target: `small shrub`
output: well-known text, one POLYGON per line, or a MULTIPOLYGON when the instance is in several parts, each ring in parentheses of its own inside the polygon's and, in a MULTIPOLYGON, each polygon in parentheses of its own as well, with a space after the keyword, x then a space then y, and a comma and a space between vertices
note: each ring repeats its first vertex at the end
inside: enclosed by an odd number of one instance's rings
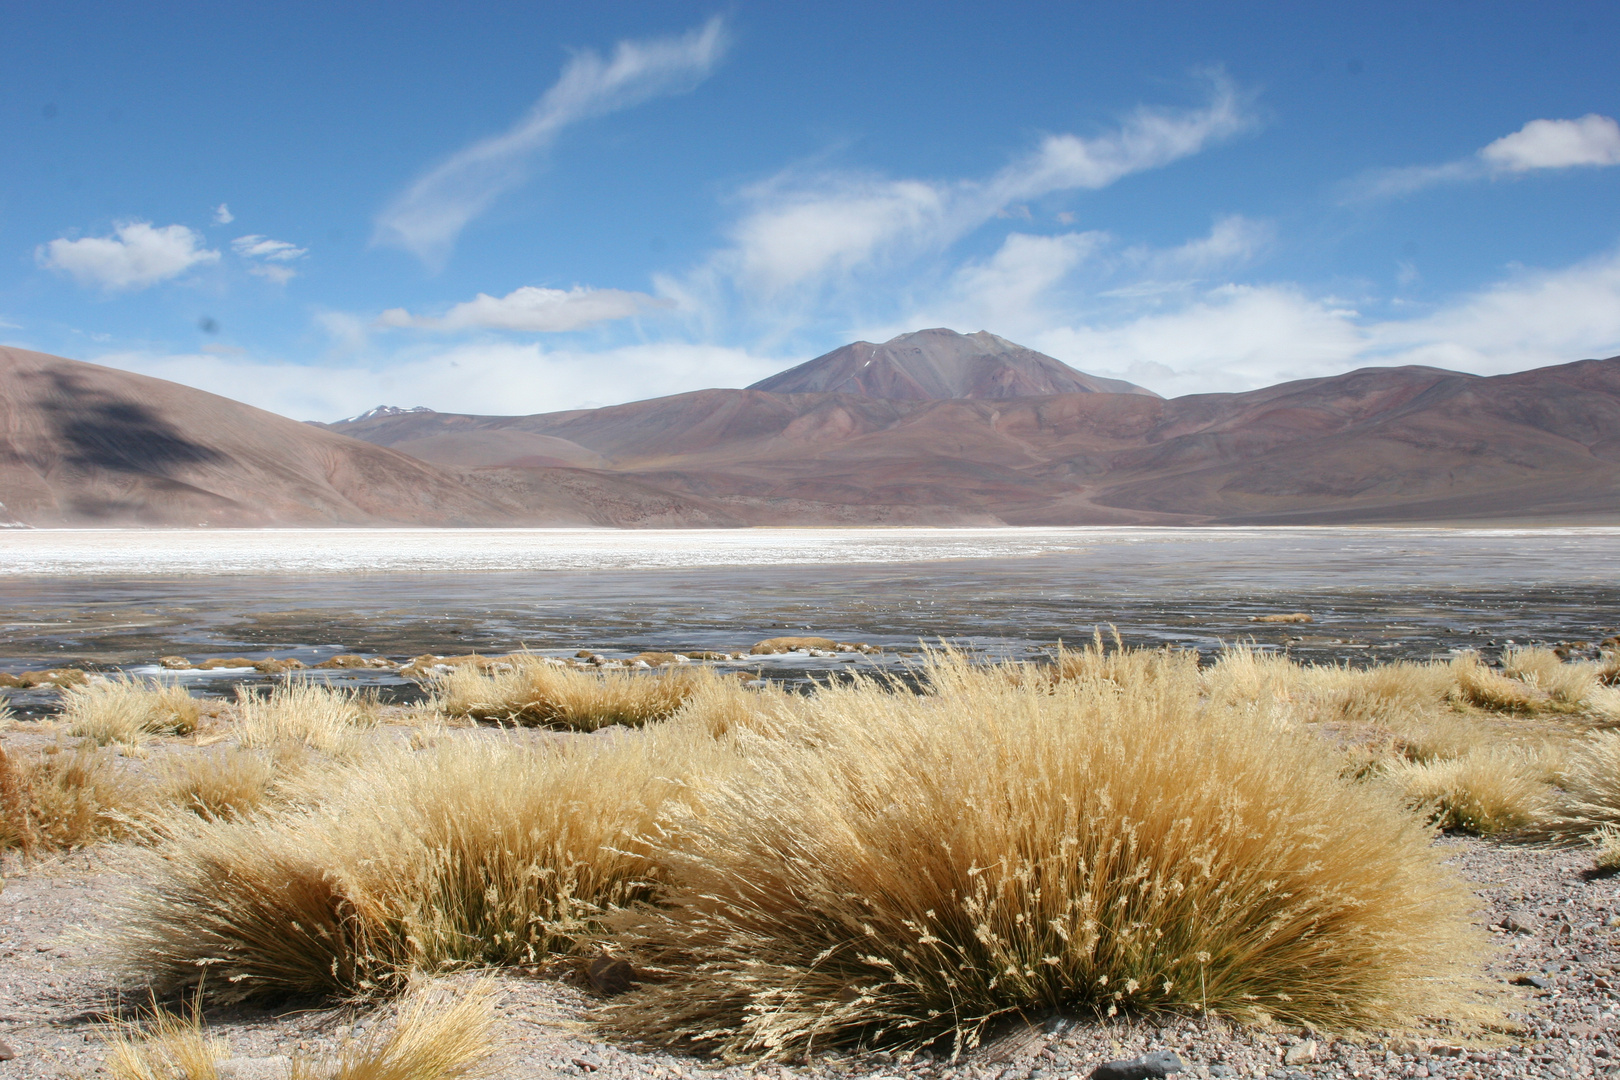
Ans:
POLYGON ((139 746, 155 734, 189 734, 196 729, 200 714, 200 705, 182 686, 124 676, 109 680, 101 679, 62 691, 61 718, 71 735, 93 739, 99 745, 139 746))
POLYGON ((1066 1009, 1203 1009, 1337 1026, 1407 1022, 1459 1002, 1466 964, 1479 948, 1466 889, 1438 865, 1426 828, 1380 785, 1347 783, 1330 748, 1266 710, 1213 705, 1182 658, 1157 652, 1118 661, 1142 667, 1141 679, 1080 678, 1048 685, 936 657, 926 696, 891 694, 870 683, 826 688, 736 738, 749 767, 715 782, 698 807, 671 801, 649 841, 671 880, 660 902, 609 915, 604 940, 629 952, 650 980, 608 1007, 607 1021, 635 1039, 712 1048, 724 1054, 782 1057, 813 1045, 974 1043, 994 1017, 1066 1009))
POLYGON ((707 667, 676 668, 656 674, 621 671, 581 671, 538 657, 518 656, 485 674, 472 664, 460 665, 434 678, 435 704, 449 715, 527 725, 552 725, 586 731, 616 724, 635 726, 669 717, 698 691, 719 681, 721 677, 707 667))
POLYGON ((283 744, 300 745, 337 757, 352 757, 359 752, 361 731, 375 724, 377 705, 374 695, 352 690, 341 690, 304 680, 294 680, 263 693, 239 687, 237 706, 240 720, 235 729, 239 744, 245 748, 271 748, 283 744))

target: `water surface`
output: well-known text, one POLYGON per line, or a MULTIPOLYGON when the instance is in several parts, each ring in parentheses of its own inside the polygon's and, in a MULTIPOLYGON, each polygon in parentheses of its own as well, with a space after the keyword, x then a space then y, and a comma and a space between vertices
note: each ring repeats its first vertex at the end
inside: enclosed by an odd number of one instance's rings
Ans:
MULTIPOLYGON (((1493 654, 1509 642, 1597 640, 1620 631, 1620 528, 1502 530, 1293 528, 850 529, 642 530, 24 530, 0 532, 0 671, 63 665, 146 670, 158 656, 297 656, 311 663, 340 652, 406 657, 528 649, 558 655, 588 648, 619 656, 646 650, 741 650, 768 636, 809 633, 885 646, 885 658, 851 663, 788 658, 752 662, 770 676, 799 679, 831 669, 890 664, 921 641, 952 639, 1000 656, 1030 657, 1112 625, 1129 642, 1174 644, 1207 651, 1247 638, 1316 661, 1426 658, 1469 647, 1493 654), (1300 611, 1314 617, 1310 625, 1256 624, 1257 616, 1300 611)), ((198 690, 219 690, 238 673, 199 681, 198 690)), ((396 676, 340 675, 397 686, 396 676)))

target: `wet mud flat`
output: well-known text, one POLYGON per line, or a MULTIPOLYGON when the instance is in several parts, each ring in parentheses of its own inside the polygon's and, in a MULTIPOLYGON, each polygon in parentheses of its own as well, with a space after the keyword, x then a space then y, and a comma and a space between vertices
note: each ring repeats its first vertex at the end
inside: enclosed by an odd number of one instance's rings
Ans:
MULTIPOLYGON (((1205 529, 889 530, 750 530, 648 534, 557 531, 247 532, 234 534, 107 532, 0 536, 0 673, 63 667, 157 673, 159 657, 295 659, 311 668, 342 654, 405 660, 422 655, 502 654, 522 650, 562 657, 586 650, 621 659, 645 652, 738 652, 770 636, 809 634, 882 646, 882 655, 860 658, 789 655, 748 659, 763 677, 801 683, 850 670, 899 670, 916 659, 920 643, 949 641, 992 658, 1031 659, 1112 626, 1127 643, 1193 648, 1209 654, 1237 641, 1286 650, 1300 661, 1355 664, 1431 658, 1470 648, 1493 658, 1510 643, 1591 644, 1620 631, 1620 529, 1205 529), (1298 612, 1310 622, 1256 622, 1298 612)), ((317 674, 338 684, 377 686, 387 700, 409 704, 421 690, 391 669, 344 669, 317 674)), ((239 669, 177 676, 201 694, 228 693, 234 684, 270 681, 260 672, 239 669)), ((52 691, 11 690, 15 707, 48 709, 52 691)))

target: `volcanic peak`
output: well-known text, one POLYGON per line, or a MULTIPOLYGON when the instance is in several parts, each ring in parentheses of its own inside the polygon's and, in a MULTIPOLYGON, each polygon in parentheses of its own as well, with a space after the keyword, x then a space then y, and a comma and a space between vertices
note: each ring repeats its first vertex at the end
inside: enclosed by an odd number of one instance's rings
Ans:
POLYGON ((1158 397, 1152 391, 1125 381, 1091 376, 1050 357, 985 331, 964 335, 944 327, 901 334, 879 345, 863 341, 852 343, 751 385, 748 389, 782 393, 842 393, 897 400, 1004 399, 1072 393, 1132 394, 1158 397))

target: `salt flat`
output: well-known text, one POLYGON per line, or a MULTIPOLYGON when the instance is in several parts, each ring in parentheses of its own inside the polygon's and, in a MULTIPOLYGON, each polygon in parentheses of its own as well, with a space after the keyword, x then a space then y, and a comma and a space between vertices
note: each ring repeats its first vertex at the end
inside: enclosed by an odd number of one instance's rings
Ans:
POLYGON ((235 575, 631 570, 914 563, 970 559, 1002 560, 1057 555, 1087 555, 1096 568, 1138 572, 1149 566, 1188 570, 1212 584, 1271 573, 1350 570, 1382 582, 1388 574, 1510 580, 1524 573, 1595 579, 1620 570, 1620 528, 1477 529, 1397 528, 929 528, 913 527, 696 530, 526 529, 0 530, 0 575, 37 577, 235 575), (1421 572, 1410 560, 1423 556, 1421 572))

